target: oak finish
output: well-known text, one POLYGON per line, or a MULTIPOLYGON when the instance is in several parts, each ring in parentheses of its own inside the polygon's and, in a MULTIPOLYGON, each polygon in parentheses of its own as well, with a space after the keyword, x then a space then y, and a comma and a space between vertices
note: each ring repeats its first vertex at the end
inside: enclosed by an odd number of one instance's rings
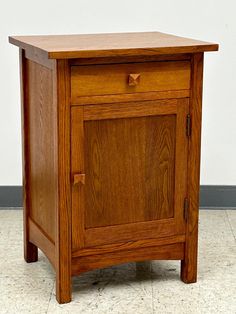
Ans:
MULTIPOLYGON (((111 57, 103 57, 83 58, 69 59, 69 64, 72 66, 78 65, 105 64, 112 64, 129 63, 133 63, 134 61, 134 57, 132 56, 119 56, 119 59, 115 56, 111 57)), ((149 55, 141 54, 137 56, 135 56, 135 62, 139 63, 141 62, 145 62, 166 61, 184 61, 191 60, 191 54, 189 53, 181 53, 181 54, 149 55)))
POLYGON ((22 113, 24 204, 24 255, 27 262, 36 262, 38 247, 44 252, 56 271, 56 298, 60 304, 71 301, 71 278, 84 272, 125 262, 155 259, 181 259, 181 279, 188 284, 197 280, 197 252, 200 152, 203 52, 217 50, 217 45, 154 32, 147 33, 46 36, 18 36, 9 38, 10 42, 20 47, 22 113))
POLYGON ((112 252, 118 251, 122 251, 131 249, 135 249, 141 247, 150 247, 163 245, 168 244, 180 243, 185 242, 185 235, 179 235, 177 236, 167 237, 155 239, 151 238, 141 240, 133 241, 121 242, 115 243, 99 246, 86 248, 72 251, 72 258, 77 257, 95 255, 112 252))
POLYGON ((29 227, 29 240, 32 244, 33 243, 42 249, 45 254, 48 258, 52 265, 55 267, 55 244, 48 236, 41 227, 30 218, 28 219, 29 227))
MULTIPOLYGON (((83 114, 80 106, 72 108, 72 172, 86 173, 86 183, 84 187, 80 186, 78 191, 79 195, 73 192, 72 200, 76 205, 80 201, 80 206, 72 207, 72 220, 73 230, 80 230, 80 239, 73 234, 72 240, 73 250, 89 246, 100 245, 119 241, 142 239, 150 237, 160 237, 183 233, 185 229, 185 225, 182 211, 185 196, 187 192, 186 188, 187 184, 186 177, 187 152, 188 140, 185 133, 186 123, 186 116, 189 110, 188 98, 180 100, 168 100, 139 103, 115 104, 96 106, 84 106, 84 112, 83 114), (175 192, 175 217, 168 219, 144 221, 137 222, 139 210, 132 213, 132 206, 137 207, 141 200, 140 209, 146 200, 141 197, 146 193, 142 188, 142 176, 135 172, 137 168, 143 174, 141 153, 136 153, 137 157, 136 169, 129 161, 129 156, 124 160, 125 149, 119 148, 114 140, 106 146, 109 147, 105 153, 102 148, 96 149, 96 138, 97 136, 104 142, 101 132, 95 130, 91 134, 95 137, 90 141, 95 148, 94 152, 86 152, 86 141, 89 137, 85 136, 86 126, 86 120, 94 120, 97 122, 101 120, 112 121, 108 119, 156 116, 157 115, 164 118, 171 116, 176 116, 176 120, 179 127, 176 133, 176 141, 175 168, 174 180, 176 185, 175 192), (132 181, 125 187, 121 193, 121 200, 114 202, 117 205, 129 195, 133 195, 139 202, 135 202, 136 206, 132 205, 134 202, 130 196, 127 204, 131 204, 130 215, 136 217, 137 221, 129 224, 125 223, 116 225, 112 223, 108 226, 100 226, 100 228, 86 228, 85 212, 88 216, 90 204, 87 211, 84 199, 89 203, 92 195, 100 195, 102 201, 106 204, 112 204, 112 200, 121 188, 122 190, 123 178, 134 169, 133 173, 130 177, 132 181), (80 163, 85 149, 85 155, 95 158, 95 164, 98 161, 99 153, 103 156, 101 160, 104 164, 103 168, 98 172, 101 174, 106 173, 106 165, 111 164, 110 171, 116 171, 115 174, 110 173, 102 184, 96 168, 91 164, 86 171, 85 165, 80 163), (119 167, 116 156, 118 151, 123 153, 118 160, 121 166, 119 167), (88 116, 87 111, 92 107, 93 114, 88 116), (114 193, 114 197, 109 200, 105 195, 110 196, 110 193, 114 193), (90 191, 89 198, 83 195, 87 190, 90 191), (120 176, 120 172, 124 174, 119 181, 120 176), (89 186, 91 182, 95 182, 93 186, 89 186), (79 158, 73 158, 73 156, 82 156, 79 158), (111 147, 116 148, 113 153, 111 147), (84 128, 81 120, 84 119, 84 128), (107 181, 112 177, 112 182, 107 181), (114 159, 110 154, 114 153, 114 159), (91 180, 93 173, 95 178, 91 180), (105 193, 102 197, 102 190, 105 193), (81 137, 83 133, 81 140, 77 139, 81 137), (109 193, 106 192, 109 187, 109 193), (139 186, 136 185, 140 182, 139 186)), ((121 143, 132 134, 133 130, 125 135, 118 133, 113 137, 110 128, 107 133, 113 138, 117 138, 121 143)), ((138 143, 143 141, 141 136, 137 142, 137 148, 130 149, 131 154, 138 151, 146 146, 144 141, 143 146, 138 143)), ((112 210, 112 216, 118 214, 123 218, 122 206, 112 210)), ((97 214, 97 223, 99 220, 99 212, 94 208, 93 215, 97 214)), ((102 210, 104 216, 104 205, 101 204, 97 207, 102 210)), ((159 193, 161 197, 163 188, 161 184, 159 188, 159 193)), ((134 143, 133 139, 129 139, 129 143, 128 147, 134 143)), ((151 196, 156 197, 155 190, 152 191, 151 196)), ((168 167, 166 160, 161 166, 168 167)), ((135 119, 125 119, 126 123, 135 119)), ((151 165, 151 161, 147 160, 144 162, 151 165)), ((95 207, 98 201, 94 199, 94 205, 95 207)), ((149 124, 146 124, 147 130, 149 130, 149 124)), ((153 138, 153 148, 156 140, 153 138)), ((145 133, 141 130, 142 137, 145 133)), ((147 182, 143 184, 147 187, 147 182)), ((135 128, 138 131, 139 126, 135 128)))
POLYGON ((108 95, 90 96, 86 96, 76 97, 76 99, 73 98, 71 101, 73 102, 72 105, 74 106, 80 105, 85 106, 83 105, 97 104, 101 105, 102 104, 130 102, 134 102, 144 100, 142 101, 150 100, 165 99, 169 99, 186 98, 190 97, 190 89, 188 90, 173 90, 169 91, 149 92, 136 93, 120 94, 108 95))
MULTIPOLYGON (((95 120, 111 119, 124 118, 136 117, 151 116, 163 115, 176 114, 178 101, 177 99, 162 99, 164 100, 149 101, 141 102, 141 101, 126 103, 110 104, 92 105, 88 105, 83 106, 83 117, 84 121, 95 120)), ((72 112, 78 111, 78 106, 73 108, 72 112)))
POLYGON ((203 59, 204 57, 202 53, 198 53, 193 56, 192 61, 192 83, 191 93, 192 91, 191 100, 190 112, 192 119, 192 130, 189 145, 188 174, 188 184, 189 206, 187 221, 186 232, 185 257, 181 264, 181 277, 184 282, 189 283, 197 282, 197 262, 198 240, 198 231, 199 199, 200 169, 201 134, 202 103, 203 68, 203 59))
POLYGON ((173 260, 180 260, 184 258, 184 243, 176 243, 174 244, 169 244, 164 246, 144 247, 140 247, 133 250, 126 250, 122 251, 105 253, 101 255, 93 255, 78 257, 72 259, 72 275, 76 275, 96 268, 102 268, 117 264, 126 263, 132 260, 137 262, 140 261, 151 260, 155 259, 160 260, 164 259, 173 260))
POLYGON ((77 66, 71 66, 71 87, 72 103, 76 104, 79 97, 85 96, 108 95, 151 92, 178 90, 188 90, 190 87, 190 62, 186 61, 175 61, 170 62, 157 62, 125 64, 105 65, 77 66), (130 77, 136 76, 136 83, 130 83, 130 77))
POLYGON ((38 259, 38 248, 33 243, 29 241, 29 219, 28 219, 30 212, 30 196, 28 192, 29 188, 29 182, 28 184, 29 176, 29 141, 28 122, 29 118, 28 117, 28 90, 27 77, 26 64, 25 53, 21 48, 19 52, 20 76, 21 98, 21 114, 22 136, 22 157, 23 191, 23 205, 24 227, 24 257, 25 261, 29 263, 32 262, 36 262, 38 259))
POLYGON ((54 113, 55 109, 53 105, 53 82, 52 71, 41 65, 27 59, 26 64, 28 91, 28 122, 29 158, 29 173, 28 184, 29 182, 30 208, 29 215, 45 232, 52 241, 55 241, 56 198, 55 190, 56 190, 55 170, 57 166, 55 160, 55 149, 56 143, 55 134, 57 126, 54 113))
POLYGON ((140 84, 140 73, 134 73, 132 74, 133 73, 129 74, 128 78, 128 82, 129 86, 138 86, 136 85, 140 84))
POLYGON ((142 33, 129 33, 99 34, 63 35, 31 36, 12 36, 9 38, 10 42, 26 50, 30 50, 35 48, 50 59, 90 58, 100 57, 125 56, 155 55, 162 54, 194 53, 208 51, 213 51, 218 50, 218 45, 211 43, 185 38, 159 32, 144 32, 142 33))
POLYGON ((70 302, 71 298, 71 217, 71 200, 70 153, 70 109, 68 105, 70 97, 70 71, 68 63, 68 60, 58 60, 56 64, 54 82, 56 91, 55 92, 55 99, 57 110, 58 125, 57 126, 57 138, 58 148, 57 163, 58 167, 57 171, 58 197, 56 221, 56 295, 58 303, 63 303, 70 302))
POLYGON ((176 119, 175 115, 165 115, 164 117, 160 116, 141 117, 91 121, 84 123, 85 140, 85 155, 89 157, 85 160, 86 183, 85 188, 85 229, 105 226, 109 226, 161 219, 170 218, 174 216, 174 180, 176 119))

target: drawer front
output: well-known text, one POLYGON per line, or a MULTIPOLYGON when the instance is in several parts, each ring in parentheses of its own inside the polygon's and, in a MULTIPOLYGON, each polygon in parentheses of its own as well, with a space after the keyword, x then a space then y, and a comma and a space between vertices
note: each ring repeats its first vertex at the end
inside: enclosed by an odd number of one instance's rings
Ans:
POLYGON ((120 94, 141 93, 167 91, 182 90, 188 90, 190 87, 190 61, 170 61, 168 62, 158 62, 136 63, 124 64, 102 65, 76 66, 71 66, 71 90, 72 102, 75 102, 78 97, 88 96, 111 95, 120 94))

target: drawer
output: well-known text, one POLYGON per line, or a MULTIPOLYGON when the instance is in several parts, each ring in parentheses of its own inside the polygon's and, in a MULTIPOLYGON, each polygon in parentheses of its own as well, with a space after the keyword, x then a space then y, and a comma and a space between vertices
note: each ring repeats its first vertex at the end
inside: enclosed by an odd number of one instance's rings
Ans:
POLYGON ((101 65, 71 66, 71 89, 72 103, 79 97, 88 96, 111 95, 120 94, 141 93, 167 91, 182 90, 188 90, 190 87, 190 61, 171 61, 167 62, 154 62, 121 64, 101 65))

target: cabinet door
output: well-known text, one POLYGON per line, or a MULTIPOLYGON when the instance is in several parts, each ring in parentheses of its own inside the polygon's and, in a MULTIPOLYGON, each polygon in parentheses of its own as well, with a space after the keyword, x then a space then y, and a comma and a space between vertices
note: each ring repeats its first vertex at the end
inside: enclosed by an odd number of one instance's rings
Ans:
POLYGON ((72 187, 72 242, 73 250, 119 242, 124 242, 148 239, 154 239, 185 234, 184 201, 187 195, 187 166, 188 138, 186 134, 186 120, 189 110, 189 100, 185 99, 176 99, 128 103, 76 106, 71 108, 71 123, 72 131, 71 142, 72 148, 71 155, 72 179, 74 183, 72 187), (79 174, 84 174, 83 179, 80 183, 79 174))

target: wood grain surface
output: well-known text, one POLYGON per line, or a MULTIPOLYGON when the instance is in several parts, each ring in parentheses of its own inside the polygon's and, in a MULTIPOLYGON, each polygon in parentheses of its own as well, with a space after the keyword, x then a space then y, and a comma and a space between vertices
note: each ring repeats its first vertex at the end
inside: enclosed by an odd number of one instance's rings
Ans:
MULTIPOLYGON (((83 107, 72 107, 71 110, 71 170, 72 178, 75 173, 85 173, 84 162, 85 157, 84 152, 84 122, 83 107)), ((83 248, 85 239, 84 238, 84 218, 85 214, 84 209, 84 185, 72 185, 72 240, 72 249, 77 248, 83 248)), ((85 179, 86 181, 86 174, 85 179)))
POLYGON ((72 259, 72 275, 77 275, 90 270, 100 268, 108 267, 112 265, 120 264, 125 263, 132 261, 159 260, 178 260, 183 258, 184 254, 184 243, 175 243, 177 244, 172 244, 160 246, 147 247, 137 248, 134 250, 127 250, 115 252, 110 252, 102 255, 98 254, 98 255, 85 256, 72 259))
POLYGON ((9 37, 9 42, 27 50, 34 48, 36 48, 50 58, 60 59, 65 58, 82 58, 120 56, 154 55, 161 54, 189 53, 218 50, 218 45, 211 43, 185 38, 158 32, 143 32, 139 33, 125 33, 103 34, 60 35, 28 36, 13 36, 9 37))
POLYGON ((121 242, 104 245, 98 245, 94 247, 90 247, 81 249, 76 249, 72 251, 72 258, 77 257, 93 255, 95 255, 112 252, 119 251, 124 251, 126 250, 139 248, 146 247, 161 246, 171 244, 180 243, 184 243, 185 241, 185 235, 183 234, 184 235, 180 235, 168 237, 161 237, 157 239, 155 238, 151 238, 139 240, 132 240, 124 242, 121 242))
POLYGON ((55 134, 58 130, 54 113, 55 109, 53 105, 53 78, 52 71, 47 68, 32 61, 26 59, 26 65, 28 88, 27 94, 28 104, 28 125, 29 157, 28 164, 29 170, 28 187, 27 192, 30 199, 30 211, 29 215, 44 231, 53 242, 55 241, 56 197, 55 191, 57 191, 55 176, 55 170, 57 166, 55 160, 55 148, 57 145, 55 141, 55 134))
POLYGON ((96 104, 102 106, 102 104, 108 104, 112 103, 114 104, 118 103, 137 102, 151 100, 149 101, 161 99, 162 100, 169 99, 173 99, 186 98, 190 97, 190 89, 186 90, 172 90, 168 91, 150 92, 134 93, 109 95, 89 96, 85 96, 77 97, 75 94, 71 100, 71 105, 74 106, 80 105, 81 106, 88 104, 88 105, 92 104, 96 104))
POLYGON ((202 108, 202 96, 203 74, 203 53, 199 53, 192 56, 192 80, 190 106, 190 112, 192 120, 192 129, 189 146, 188 173, 188 187, 189 207, 186 231, 185 257, 182 261, 181 266, 181 277, 184 282, 189 283, 197 282, 197 263, 198 241, 198 227, 199 205, 200 164, 201 140, 201 130, 202 108))
POLYGON ((85 171, 86 175, 85 196, 85 228, 89 228, 168 218, 173 217, 174 203, 174 172, 175 150, 176 119, 175 115, 167 115, 163 116, 157 116, 95 121, 86 122, 84 127, 85 133, 85 171))
POLYGON ((184 202, 187 192, 187 156, 188 139, 186 135, 186 118, 189 111, 188 99, 156 101, 118 104, 84 106, 84 112, 82 106, 72 107, 72 173, 85 173, 85 185, 81 185, 77 188, 73 187, 73 242, 73 250, 85 247, 100 245, 122 241, 162 237, 183 234, 185 227, 183 210, 184 202), (84 166, 80 162, 83 155, 84 166))
POLYGON ((59 303, 65 303, 70 302, 72 289, 71 284, 71 192, 70 161, 70 121, 69 98, 70 82, 68 60, 60 60, 56 62, 54 72, 54 87, 55 105, 57 109, 57 116, 58 120, 57 129, 57 147, 58 151, 57 162, 57 170, 58 196, 56 220, 56 297, 59 303))
POLYGON ((169 62, 158 62, 117 64, 113 65, 101 65, 79 66, 71 66, 71 91, 72 103, 76 103, 77 98, 81 96, 108 95, 110 94, 137 93, 159 91, 182 90, 188 90, 190 87, 190 62, 186 61, 173 61, 169 62), (129 85, 129 79, 130 75, 136 75, 139 74, 139 82, 135 85, 129 85))
POLYGON ((45 233, 41 227, 30 218, 29 219, 29 240, 40 248, 48 258, 55 270, 55 243, 53 243, 46 233, 45 233))
POLYGON ((30 170, 29 165, 30 159, 29 148, 30 150, 29 131, 29 108, 28 91, 29 87, 27 75, 27 71, 25 53, 21 48, 19 55, 20 73, 20 77, 21 97, 21 117, 22 139, 22 166, 23 188, 23 207, 24 229, 24 258, 27 263, 38 261, 38 248, 34 244, 29 241, 29 227, 30 205, 31 207, 30 201, 29 184, 30 174, 30 170))
POLYGON ((176 99, 162 99, 164 100, 146 101, 144 102, 142 101, 117 103, 113 104, 106 104, 88 105, 84 106, 83 115, 84 121, 95 120, 104 120, 122 118, 142 117, 149 116, 159 116, 171 114, 175 114, 177 112, 177 108, 178 100, 176 99))
POLYGON ((89 65, 110 64, 131 63, 138 62, 136 63, 143 62, 147 62, 168 61, 184 61, 191 60, 191 54, 189 53, 179 53, 181 54, 177 54, 149 55, 150 56, 145 55, 141 55, 135 56, 134 60, 134 56, 130 56, 108 57, 103 57, 87 58, 69 59, 69 62, 70 66, 81 65, 89 65))

